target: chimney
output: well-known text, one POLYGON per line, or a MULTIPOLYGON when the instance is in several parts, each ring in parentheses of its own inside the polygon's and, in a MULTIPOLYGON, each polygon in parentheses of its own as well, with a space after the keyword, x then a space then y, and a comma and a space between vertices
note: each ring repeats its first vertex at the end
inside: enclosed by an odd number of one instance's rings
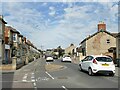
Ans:
POLYGON ((98 24, 98 31, 102 31, 100 30, 106 31, 106 24, 104 22, 100 21, 98 24))
POLYGON ((26 44, 26 37, 24 37, 24 41, 26 44))

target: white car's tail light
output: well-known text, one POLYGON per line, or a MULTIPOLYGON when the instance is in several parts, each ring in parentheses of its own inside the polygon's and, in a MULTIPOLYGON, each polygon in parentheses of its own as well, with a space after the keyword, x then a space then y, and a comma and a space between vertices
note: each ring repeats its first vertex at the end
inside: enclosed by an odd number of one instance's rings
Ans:
POLYGON ((97 64, 97 62, 95 58, 93 61, 94 64, 97 64))

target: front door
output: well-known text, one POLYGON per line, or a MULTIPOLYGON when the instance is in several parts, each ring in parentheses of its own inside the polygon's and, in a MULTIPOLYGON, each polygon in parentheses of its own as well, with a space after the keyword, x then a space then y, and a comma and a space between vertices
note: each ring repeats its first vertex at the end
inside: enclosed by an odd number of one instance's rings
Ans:
POLYGON ((8 54, 9 54, 7 48, 5 51, 5 64, 8 64, 9 57, 8 54))

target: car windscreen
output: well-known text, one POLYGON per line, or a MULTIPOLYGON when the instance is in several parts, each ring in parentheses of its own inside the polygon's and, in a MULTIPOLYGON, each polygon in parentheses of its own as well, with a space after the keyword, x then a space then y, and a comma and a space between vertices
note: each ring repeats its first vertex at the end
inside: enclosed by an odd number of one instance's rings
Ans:
POLYGON ((95 58, 97 61, 104 62, 112 62, 112 59, 108 57, 97 57, 95 58))
POLYGON ((64 56, 64 58, 67 57, 71 57, 69 56, 64 56))

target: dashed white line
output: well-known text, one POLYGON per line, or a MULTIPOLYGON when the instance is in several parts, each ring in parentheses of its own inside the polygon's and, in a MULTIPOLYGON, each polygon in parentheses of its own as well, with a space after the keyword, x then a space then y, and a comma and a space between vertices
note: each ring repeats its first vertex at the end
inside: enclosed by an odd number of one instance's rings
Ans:
POLYGON ((53 79, 54 79, 47 71, 46 73, 47 75, 53 79))
POLYGON ((34 81, 33 85, 36 86, 36 83, 34 81))
POLYGON ((33 82, 35 82, 35 79, 30 80, 33 82))
POLYGON ((28 81, 26 80, 28 76, 28 74, 25 74, 22 81, 24 82, 28 81))
POLYGON ((37 86, 35 81, 38 81, 34 79, 36 78, 35 77, 34 73, 31 73, 31 80, 33 83, 33 87, 34 85, 35 90, 37 90, 37 86))
POLYGON ((33 72, 32 74, 34 74, 33 72))
POLYGON ((68 90, 65 86, 62 86, 63 89, 68 90))

